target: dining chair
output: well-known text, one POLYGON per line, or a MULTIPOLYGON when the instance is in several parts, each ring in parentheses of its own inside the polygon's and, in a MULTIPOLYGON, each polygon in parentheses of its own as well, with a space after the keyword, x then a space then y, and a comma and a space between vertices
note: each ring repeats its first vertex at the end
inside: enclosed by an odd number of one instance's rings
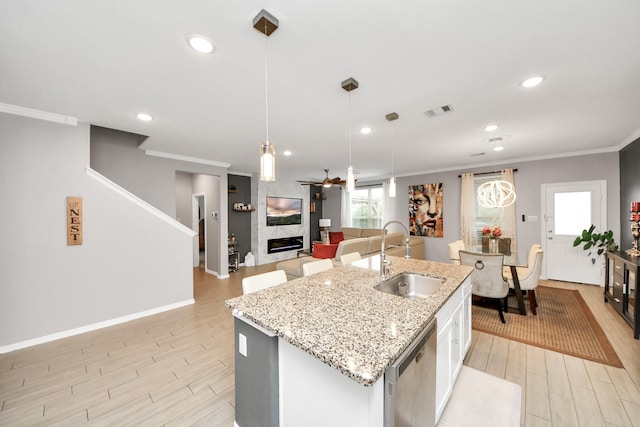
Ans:
POLYGON ((463 251, 459 251, 460 261, 461 265, 474 267, 470 277, 472 288, 472 294, 478 296, 486 298, 494 301, 500 317, 501 322, 505 323, 501 300, 507 296, 509 291, 509 284, 502 274, 503 268, 503 254, 480 254, 475 252, 463 251))
MULTIPOLYGON (((528 253, 527 260, 527 267, 517 267, 518 277, 524 277, 524 275, 528 274, 527 268, 533 265, 535 261, 535 256, 537 251, 542 249, 541 245, 534 243, 531 247, 528 253)), ((508 267, 503 267, 503 275, 507 280, 512 280, 512 276, 510 267, 506 266, 508 267)))
POLYGON ((448 244, 449 255, 450 261, 454 264, 460 265, 459 251, 462 250, 466 250, 466 248, 465 244, 462 240, 458 240, 456 241, 448 244))
MULTIPOLYGON (((538 305, 535 293, 535 289, 538 287, 541 271, 544 251, 539 246, 536 248, 532 248, 529 255, 527 268, 517 267, 517 270, 520 287, 523 292, 526 291, 532 313, 537 316, 536 309, 538 305)), ((510 288, 513 289, 514 287, 513 279, 509 276, 507 278, 510 288)))
POLYGON ((255 275, 243 278, 242 283, 243 294, 247 294, 286 282, 287 280, 286 274, 284 270, 277 270, 269 272, 255 275))
POLYGON ((331 269, 333 266, 331 259, 322 259, 322 260, 311 262, 306 263, 302 265, 303 276, 308 276, 314 274, 331 269))
POLYGON ((361 257, 360 253, 356 251, 357 252, 353 252, 346 254, 342 255, 340 258, 342 265, 347 265, 353 263, 353 262, 361 259, 361 257))

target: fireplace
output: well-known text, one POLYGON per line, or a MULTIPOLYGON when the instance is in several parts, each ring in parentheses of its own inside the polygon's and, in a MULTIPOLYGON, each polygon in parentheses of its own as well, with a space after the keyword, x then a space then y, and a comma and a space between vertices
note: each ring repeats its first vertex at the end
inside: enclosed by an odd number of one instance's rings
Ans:
POLYGON ((303 236, 296 236, 292 237, 278 238, 268 240, 267 253, 269 254, 287 251, 294 250, 298 250, 303 248, 303 236))

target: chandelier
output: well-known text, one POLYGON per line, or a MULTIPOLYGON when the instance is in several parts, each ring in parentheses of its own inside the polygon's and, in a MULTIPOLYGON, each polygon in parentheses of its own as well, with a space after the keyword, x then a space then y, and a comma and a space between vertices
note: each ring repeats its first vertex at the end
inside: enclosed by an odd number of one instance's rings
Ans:
POLYGON ((514 187, 510 182, 502 180, 493 180, 484 183, 479 186, 477 193, 477 199, 479 204, 484 207, 491 208, 502 208, 510 205, 514 203, 516 199, 516 195, 514 187))

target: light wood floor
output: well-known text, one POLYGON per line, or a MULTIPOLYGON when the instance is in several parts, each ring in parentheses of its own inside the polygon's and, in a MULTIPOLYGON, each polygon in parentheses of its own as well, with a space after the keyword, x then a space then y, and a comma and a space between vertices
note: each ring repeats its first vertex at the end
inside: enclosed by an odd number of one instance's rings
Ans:
MULTIPOLYGON (((233 426, 234 415, 233 319, 222 303, 226 299, 241 294, 241 277, 272 270, 273 264, 255 267, 242 268, 228 279, 220 280, 204 273, 202 269, 194 269, 195 304, 124 324, 6 354, 0 356, 0 425, 21 426, 54 425, 167 425, 233 426)), ((633 340, 630 327, 607 305, 603 304, 601 288, 548 281, 546 285, 579 289, 608 335, 626 369, 613 368, 474 331, 472 346, 465 361, 466 365, 519 384, 524 388, 522 425, 585 426, 640 426, 640 342, 633 340)))

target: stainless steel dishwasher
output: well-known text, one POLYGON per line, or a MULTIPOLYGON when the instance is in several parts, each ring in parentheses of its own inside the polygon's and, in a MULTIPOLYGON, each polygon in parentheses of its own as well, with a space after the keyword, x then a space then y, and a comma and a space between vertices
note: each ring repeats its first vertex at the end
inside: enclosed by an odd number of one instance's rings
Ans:
POLYGON ((435 411, 437 340, 437 325, 435 317, 428 325, 391 366, 385 371, 384 422, 384 427, 433 427, 435 423, 435 411))

